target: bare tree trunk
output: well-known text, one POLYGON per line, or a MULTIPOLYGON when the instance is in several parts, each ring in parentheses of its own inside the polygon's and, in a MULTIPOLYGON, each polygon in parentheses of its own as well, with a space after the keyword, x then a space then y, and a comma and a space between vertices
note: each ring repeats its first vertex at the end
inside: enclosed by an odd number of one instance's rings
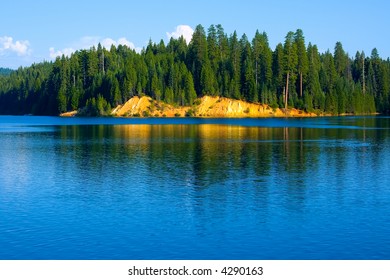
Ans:
POLYGON ((288 97, 289 83, 289 70, 287 73, 286 84, 285 99, 285 108, 287 114, 288 101, 288 97))
POLYGON ((105 75, 104 60, 104 48, 102 51, 102 71, 103 75, 105 75))
POLYGON ((84 88, 86 84, 86 72, 85 65, 83 65, 83 84, 84 88))
POLYGON ((303 75, 301 71, 300 73, 300 96, 302 99, 303 95, 303 75))
POLYGON ((363 84, 363 88, 362 89, 364 95, 365 93, 365 62, 364 64, 365 60, 364 54, 363 52, 362 59, 362 66, 363 70, 362 73, 363 84))

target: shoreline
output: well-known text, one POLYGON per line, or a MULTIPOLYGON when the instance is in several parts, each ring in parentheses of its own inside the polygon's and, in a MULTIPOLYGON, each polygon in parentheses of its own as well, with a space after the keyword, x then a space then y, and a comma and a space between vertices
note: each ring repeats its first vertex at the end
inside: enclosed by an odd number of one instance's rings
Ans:
MULTIPOLYGON (((212 118, 296 118, 315 117, 332 116, 329 114, 323 113, 319 114, 306 112, 302 110, 291 108, 287 110, 279 108, 271 108, 268 104, 252 103, 240 100, 236 100, 223 97, 205 96, 196 100, 192 106, 177 106, 158 101, 146 96, 134 96, 123 104, 116 107, 104 116, 131 118, 136 117, 144 118, 149 117, 189 117, 212 118)), ((65 117, 83 116, 86 114, 79 114, 80 110, 65 112, 58 116, 65 117)))
MULTIPOLYGON (((126 102, 112 109, 111 112, 100 115, 100 117, 140 118, 183 118, 187 117, 204 118, 295 118, 337 117, 350 116, 376 116, 380 115, 379 113, 361 114, 350 114, 346 113, 338 115, 333 115, 328 113, 322 112, 318 114, 313 112, 309 113, 295 108, 291 108, 287 110, 279 108, 272 108, 266 104, 254 103, 222 97, 205 96, 196 100, 192 106, 180 106, 168 104, 162 101, 158 101, 148 96, 134 96, 126 102)), ((80 114, 80 110, 73 110, 75 111, 66 112, 59 115, 61 117, 80 117, 89 116, 86 114, 80 114)))

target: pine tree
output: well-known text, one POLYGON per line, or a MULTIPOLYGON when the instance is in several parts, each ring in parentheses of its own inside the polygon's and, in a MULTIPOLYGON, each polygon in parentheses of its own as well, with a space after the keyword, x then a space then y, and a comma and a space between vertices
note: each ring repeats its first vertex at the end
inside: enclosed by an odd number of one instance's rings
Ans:
POLYGON ((201 79, 202 69, 208 60, 207 41, 205 31, 202 25, 197 25, 193 34, 192 40, 189 45, 189 50, 188 55, 189 65, 194 77, 194 81, 195 87, 197 94, 200 94, 204 92, 201 83, 201 79))
POLYGON ((301 29, 297 29, 295 33, 294 38, 297 50, 298 61, 297 68, 298 73, 300 78, 299 89, 301 99, 303 96, 303 76, 307 74, 308 70, 308 60, 307 56, 305 43, 304 39, 303 32, 301 29))
POLYGON ((192 105, 196 98, 197 97, 196 94, 194 86, 193 79, 191 73, 187 71, 185 74, 185 80, 184 87, 185 97, 188 105, 192 105))
POLYGON ((256 92, 254 69, 252 60, 253 58, 251 46, 248 40, 246 35, 244 34, 240 40, 241 58, 241 77, 240 81, 241 87, 241 92, 244 98, 248 101, 257 102, 258 100, 258 96, 256 92))
POLYGON ((59 113, 63 113, 67 111, 67 106, 66 93, 67 89, 66 88, 66 84, 62 82, 58 93, 57 99, 58 105, 58 111, 59 113))
POLYGON ((272 68, 274 80, 274 86, 276 89, 278 93, 278 98, 281 102, 279 103, 280 107, 283 106, 285 100, 284 96, 285 92, 284 77, 284 68, 283 64, 284 60, 284 53, 283 46, 280 42, 276 47, 274 52, 273 55, 273 66, 272 68))
MULTIPOLYGON (((258 96, 264 95, 264 92, 271 88, 272 84, 272 78, 273 74, 272 69, 272 52, 269 46, 267 33, 263 32, 261 35, 257 30, 255 36, 252 41, 253 55, 254 66, 255 80, 255 90, 258 96)), ((266 102, 266 98, 262 97, 262 102, 266 102)))
POLYGON ((95 75, 97 75, 98 71, 98 58, 97 53, 95 47, 93 47, 88 51, 87 56, 87 82, 89 82, 89 86, 91 84, 95 75))
POLYGON ((321 64, 317 46, 315 45, 313 46, 309 43, 307 51, 308 55, 309 69, 308 74, 308 78, 307 95, 311 95, 306 97, 305 102, 305 107, 309 110, 312 108, 322 110, 320 109, 324 109, 325 101, 325 97, 322 92, 319 77, 320 66, 321 64))
POLYGON ((236 99, 241 99, 240 84, 240 60, 241 54, 240 45, 238 40, 236 31, 234 31, 234 33, 230 36, 229 40, 230 58, 230 70, 231 74, 230 75, 231 79, 230 88, 230 96, 236 99))
POLYGON ((213 72, 209 61, 207 60, 205 64, 202 66, 201 75, 201 84, 202 94, 205 95, 215 95, 215 89, 214 84, 215 86, 215 80, 213 72))
POLYGON ((229 49, 229 45, 228 38, 224 31, 223 27, 220 24, 216 26, 217 31, 218 59, 218 65, 216 77, 218 85, 218 90, 221 95, 226 97, 230 96, 229 93, 229 85, 231 77, 228 69, 229 49))
POLYGON ((296 76, 296 72, 298 61, 297 51, 297 47, 293 40, 294 36, 294 32, 289 32, 286 37, 285 39, 284 50, 284 71, 286 78, 285 99, 285 109, 287 109, 289 97, 289 85, 290 79, 295 82, 296 76))
POLYGON ((322 87, 324 92, 330 93, 334 90, 335 82, 336 82, 337 72, 335 67, 334 60, 332 54, 328 51, 323 55, 322 60, 322 66, 320 75, 322 79, 321 81, 322 87))

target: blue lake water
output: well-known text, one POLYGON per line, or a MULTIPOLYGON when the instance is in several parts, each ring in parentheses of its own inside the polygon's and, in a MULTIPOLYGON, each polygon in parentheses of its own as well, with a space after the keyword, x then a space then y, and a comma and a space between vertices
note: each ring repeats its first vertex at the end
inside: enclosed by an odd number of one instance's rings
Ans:
POLYGON ((0 259, 390 259, 390 117, 358 117, 291 119, 235 119, 157 118, 145 119, 22 117, 0 116, 0 259))

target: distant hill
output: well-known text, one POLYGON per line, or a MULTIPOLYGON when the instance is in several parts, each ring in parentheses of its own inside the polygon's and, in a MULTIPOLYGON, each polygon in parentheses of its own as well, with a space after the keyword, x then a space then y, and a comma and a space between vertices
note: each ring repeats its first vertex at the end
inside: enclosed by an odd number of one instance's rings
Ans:
POLYGON ((9 76, 13 71, 12 69, 6 68, 1 68, 0 66, 0 75, 3 76, 9 76))

